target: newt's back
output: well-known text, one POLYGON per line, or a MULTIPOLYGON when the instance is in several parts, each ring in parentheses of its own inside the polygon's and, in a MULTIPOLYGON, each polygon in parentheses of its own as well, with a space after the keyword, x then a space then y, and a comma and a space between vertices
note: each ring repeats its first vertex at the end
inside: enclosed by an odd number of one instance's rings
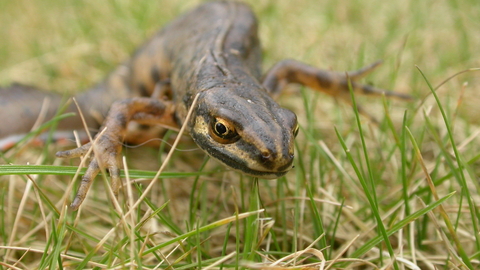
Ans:
POLYGON ((218 61, 225 56, 234 52, 239 63, 223 63, 233 67, 248 68, 249 77, 253 76, 259 81, 261 76, 261 52, 260 45, 257 35, 257 21, 255 15, 247 5, 237 2, 209 2, 179 17, 168 25, 135 53, 131 63, 132 83, 135 92, 150 94, 158 81, 169 77, 174 98, 183 99, 185 95, 190 96, 196 93, 185 93, 193 88, 198 89, 205 89, 222 81, 223 74, 218 65, 203 65, 210 60, 218 61))

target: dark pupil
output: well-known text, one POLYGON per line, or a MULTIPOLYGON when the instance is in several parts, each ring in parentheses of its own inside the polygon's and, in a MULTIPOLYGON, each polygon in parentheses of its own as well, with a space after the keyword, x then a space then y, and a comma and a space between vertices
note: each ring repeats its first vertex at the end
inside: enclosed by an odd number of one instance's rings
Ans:
POLYGON ((219 135, 225 135, 226 132, 227 134, 227 128, 221 123, 216 123, 215 125, 215 129, 219 135))

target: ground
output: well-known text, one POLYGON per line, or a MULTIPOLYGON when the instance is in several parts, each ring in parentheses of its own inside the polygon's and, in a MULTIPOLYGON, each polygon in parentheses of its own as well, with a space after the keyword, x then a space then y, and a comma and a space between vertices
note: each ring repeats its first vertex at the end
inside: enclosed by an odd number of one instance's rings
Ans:
MULTIPOLYGON (((294 58, 322 68, 340 71, 352 70, 380 59, 385 63, 363 82, 415 96, 414 102, 385 101, 380 97, 355 97, 381 122, 377 126, 355 113, 351 106, 305 89, 292 86, 278 102, 298 113, 301 128, 296 143, 295 170, 278 180, 257 180, 229 171, 204 155, 185 137, 164 171, 169 177, 159 179, 138 206, 132 207, 166 157, 166 152, 152 147, 127 147, 124 154, 132 174, 131 182, 126 182, 117 206, 111 203, 106 184, 99 176, 80 212, 66 211, 64 199, 71 200, 73 192, 68 189, 73 177, 69 165, 78 165, 78 161, 67 161, 53 158, 58 145, 18 147, 0 155, 2 164, 28 164, 62 165, 47 173, 45 168, 36 168, 41 175, 20 173, 26 166, 7 172, 7 167, 0 167, 0 269, 82 268, 211 269, 346 269, 476 269, 480 265, 479 204, 479 106, 480 70, 465 70, 480 67, 480 37, 477 33, 480 15, 480 2, 475 0, 378 1, 248 0, 259 18, 265 70, 283 58, 294 58), (433 97, 428 83, 435 87, 445 81, 433 97)), ((199 1, 22 1, 0 1, 0 85, 22 82, 60 93, 72 94, 87 88, 100 80, 114 67, 129 57, 137 46, 177 15, 197 5, 199 1)), ((171 133, 168 142, 172 143, 176 133, 171 133)))

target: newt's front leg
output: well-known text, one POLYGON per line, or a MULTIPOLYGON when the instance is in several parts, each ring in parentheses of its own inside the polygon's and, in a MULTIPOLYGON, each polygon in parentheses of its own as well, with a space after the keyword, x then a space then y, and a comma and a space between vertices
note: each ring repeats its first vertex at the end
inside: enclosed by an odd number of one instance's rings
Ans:
MULTIPOLYGON (((331 96, 340 98, 351 104, 348 81, 350 78, 353 91, 359 93, 366 95, 384 95, 388 97, 397 98, 404 100, 409 100, 413 99, 410 95, 376 88, 372 86, 358 83, 357 81, 370 73, 382 63, 377 62, 356 71, 347 72, 348 76, 344 73, 324 70, 317 68, 295 60, 288 59, 279 62, 268 71, 264 77, 262 84, 273 97, 278 96, 283 88, 290 83, 297 83, 311 88, 317 91, 323 92, 331 96)), ((359 112, 368 117, 371 121, 375 122, 377 121, 361 108, 363 107, 358 106, 359 112)))
POLYGON ((95 139, 95 143, 91 142, 78 148, 66 151, 57 152, 56 157, 68 158, 79 157, 85 155, 93 145, 94 158, 90 163, 86 172, 82 179, 81 183, 74 200, 70 206, 74 211, 78 208, 85 198, 95 176, 99 173, 101 168, 106 168, 110 174, 112 181, 112 188, 115 195, 117 195, 120 187, 120 168, 119 168, 122 145, 127 131, 127 126, 130 121, 135 121, 144 124, 160 124, 175 127, 174 114, 174 106, 172 102, 149 98, 144 98, 138 97, 115 102, 111 107, 108 115, 101 130, 106 130, 102 133, 98 133, 100 137, 95 139))

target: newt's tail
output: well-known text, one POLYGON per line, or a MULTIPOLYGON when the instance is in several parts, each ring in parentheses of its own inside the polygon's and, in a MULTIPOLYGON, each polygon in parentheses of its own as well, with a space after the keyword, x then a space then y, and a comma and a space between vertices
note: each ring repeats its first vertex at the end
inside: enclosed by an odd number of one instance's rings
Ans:
MULTIPOLYGON (((55 117, 67 99, 55 93, 50 93, 33 87, 20 84, 13 84, 10 86, 0 88, 0 151, 6 150, 24 137, 27 133, 38 128, 43 124, 55 117)), ((67 134, 72 134, 70 131, 76 129, 83 130, 83 126, 79 117, 75 116, 60 120, 57 124, 57 133, 52 136, 57 137, 63 137, 67 134)), ((77 110, 72 103, 64 108, 61 113, 76 112, 77 110)), ((92 119, 87 120, 92 124, 92 119)))

